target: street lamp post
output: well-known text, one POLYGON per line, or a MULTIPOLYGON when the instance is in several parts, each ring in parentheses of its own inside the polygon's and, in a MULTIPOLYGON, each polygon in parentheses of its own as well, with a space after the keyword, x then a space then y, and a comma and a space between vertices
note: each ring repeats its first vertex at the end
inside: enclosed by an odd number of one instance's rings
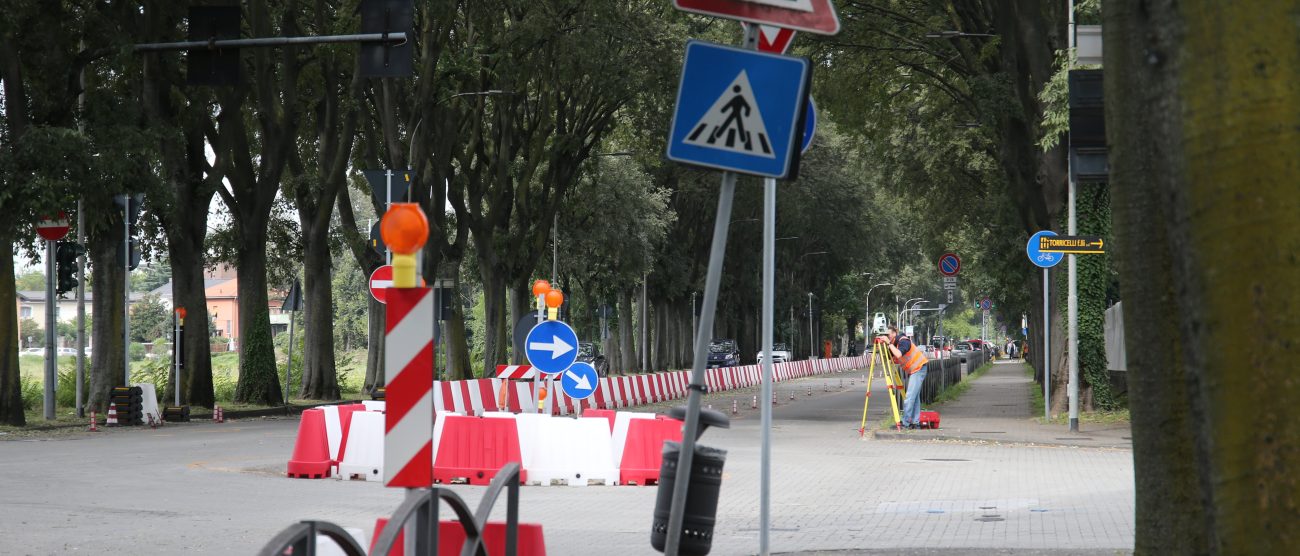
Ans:
POLYGON ((810 343, 810 359, 814 358, 815 352, 815 343, 813 333, 813 307, 812 305, 814 296, 812 292, 808 292, 809 325, 810 331, 809 341, 810 343))
POLYGON ((896 318, 896 324, 901 327, 903 324, 903 320, 904 314, 910 304, 916 301, 923 300, 924 298, 917 297, 919 298, 912 298, 907 300, 902 304, 902 308, 898 312, 896 318))

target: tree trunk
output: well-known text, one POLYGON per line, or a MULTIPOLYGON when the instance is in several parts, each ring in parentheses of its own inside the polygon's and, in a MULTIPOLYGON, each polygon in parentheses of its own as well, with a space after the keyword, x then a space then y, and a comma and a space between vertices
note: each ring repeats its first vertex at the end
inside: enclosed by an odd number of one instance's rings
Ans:
POLYGON ((649 306, 646 293, 646 284, 649 276, 643 278, 640 290, 640 296, 638 304, 638 312, 639 340, 637 344, 640 357, 637 361, 637 370, 644 373, 648 370, 650 357, 649 318, 649 306))
POLYGON ((283 404, 282 389, 279 382, 269 319, 269 302, 267 290, 266 253, 266 228, 247 225, 243 227, 238 257, 238 295, 240 336, 237 340, 240 355, 239 376, 235 398, 239 402, 275 406, 283 404))
POLYGON ((91 344, 94 351, 88 384, 86 410, 102 413, 107 410, 111 388, 124 385, 125 359, 123 337, 124 316, 123 311, 124 269, 116 250, 123 240, 122 225, 108 227, 107 233, 91 236, 87 243, 87 255, 94 270, 91 274, 94 294, 92 302, 93 323, 91 344))
POLYGON ((1293 340, 1299 303, 1300 264, 1295 257, 1300 241, 1295 176, 1296 153, 1300 151, 1300 62, 1297 58, 1294 2, 1262 3, 1244 11, 1202 2, 1166 2, 1106 6, 1107 64, 1121 71, 1108 72, 1107 98, 1119 100, 1107 121, 1111 148, 1113 208, 1122 276, 1134 278, 1123 283, 1132 398, 1143 401, 1132 408, 1138 516, 1147 510, 1175 512, 1138 518, 1136 548, 1162 552, 1270 554, 1294 553, 1300 544, 1300 477, 1300 389, 1295 387, 1293 340))
MULTIPOLYGON (((16 426, 22 426, 26 424, 21 391, 20 371, 17 339, 18 335, 18 320, 16 311, 0 311, 0 336, 6 340, 0 342, 0 423, 16 426)), ((0 306, 7 307, 16 306, 16 290, 13 259, 14 253, 12 238, 0 238, 0 306)))
POLYGON ((524 364, 524 348, 522 338, 515 338, 514 328, 519 321, 526 316, 535 315, 533 306, 535 299, 531 294, 531 284, 516 284, 510 288, 510 316, 507 322, 511 348, 510 359, 512 365, 524 364))
MULTIPOLYGON (((340 399, 340 390, 338 385, 332 319, 334 314, 332 297, 331 260, 328 243, 329 235, 327 230, 304 230, 304 278, 303 283, 304 323, 303 383, 299 396, 305 399, 334 400, 340 399)), ((304 215, 299 213, 305 228, 312 215, 304 215)))
POLYGON ((460 300, 461 282, 458 272, 454 279, 453 291, 457 292, 453 307, 452 319, 448 323, 448 368, 449 380, 463 380, 472 378, 473 374, 470 361, 470 351, 466 331, 464 315, 464 305, 460 300))
POLYGON ((484 347, 483 376, 493 376, 496 364, 506 364, 506 316, 508 297, 505 277, 500 271, 493 269, 488 265, 484 265, 479 268, 484 290, 484 347))
POLYGON ((201 255, 202 238, 180 234, 168 234, 169 261, 172 272, 174 306, 185 308, 187 313, 182 342, 182 372, 183 402, 211 409, 215 402, 208 323, 209 317, 204 286, 204 276, 201 255), (201 245, 193 249, 194 240, 201 245))
POLYGON ((373 393, 374 389, 385 385, 385 377, 383 361, 383 351, 385 332, 385 305, 379 302, 367 291, 369 313, 367 330, 368 334, 366 366, 366 376, 363 388, 366 393, 373 393))
POLYGON ((621 360, 620 371, 625 374, 635 371, 637 359, 635 345, 633 341, 634 317, 631 291, 626 289, 619 292, 619 306, 618 310, 621 360))

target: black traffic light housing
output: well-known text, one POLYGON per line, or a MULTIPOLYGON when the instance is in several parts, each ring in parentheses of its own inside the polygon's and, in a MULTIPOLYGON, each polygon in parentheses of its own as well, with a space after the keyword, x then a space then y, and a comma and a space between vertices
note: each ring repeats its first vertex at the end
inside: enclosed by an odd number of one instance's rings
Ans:
POLYGON ((56 287, 56 294, 60 296, 75 289, 79 283, 75 276, 78 268, 77 259, 86 252, 84 246, 74 242, 61 241, 56 244, 56 253, 55 257, 57 278, 56 287))
MULTIPOLYGON (((238 85, 242 80, 240 66, 240 50, 236 47, 223 47, 221 48, 199 48, 186 50, 186 58, 188 63, 187 80, 188 85, 213 86, 238 85)), ((240 38, 241 16, 240 5, 190 6, 188 13, 188 41, 207 41, 240 38)))
POLYGON ((1102 69, 1085 69, 1081 70, 1070 70, 1068 75, 1069 97, 1069 149, 1071 178, 1076 181, 1085 182, 1107 181, 1109 173, 1104 112, 1104 74, 1102 69))
POLYGON ((127 270, 135 270, 139 265, 141 258, 139 243, 136 237, 136 227, 142 208, 144 197, 143 193, 133 193, 135 194, 119 195, 114 197, 114 204, 116 209, 124 212, 124 217, 126 221, 129 247, 129 258, 123 251, 123 245, 119 243, 116 249, 116 257, 118 261, 126 266, 127 270))

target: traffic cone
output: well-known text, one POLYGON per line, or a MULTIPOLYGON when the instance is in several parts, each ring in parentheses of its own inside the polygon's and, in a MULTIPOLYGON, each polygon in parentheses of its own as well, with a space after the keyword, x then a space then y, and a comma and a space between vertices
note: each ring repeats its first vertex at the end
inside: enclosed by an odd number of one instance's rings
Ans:
POLYGON ((214 409, 213 417, 214 423, 224 423, 224 413, 223 409, 217 404, 214 409))
POLYGON ((754 395, 751 402, 751 409, 756 409, 757 407, 757 397, 758 396, 754 395))
POLYGON ((733 399, 733 404, 732 413, 733 415, 738 414, 738 400, 733 399))
POLYGON ((110 403, 108 413, 106 419, 106 426, 118 426, 117 412, 115 403, 110 403))
POLYGON ((324 411, 320 409, 309 409, 303 412, 293 454, 287 465, 287 475, 292 478, 326 478, 330 476, 330 468, 331 462, 327 440, 324 411))
POLYGON ((91 411, 89 432, 97 432, 98 430, 96 419, 96 412, 91 411))

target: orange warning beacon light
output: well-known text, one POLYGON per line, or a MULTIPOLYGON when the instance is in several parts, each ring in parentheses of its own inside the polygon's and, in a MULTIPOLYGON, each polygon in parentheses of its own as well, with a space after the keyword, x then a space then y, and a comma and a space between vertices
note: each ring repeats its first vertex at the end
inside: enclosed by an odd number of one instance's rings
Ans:
POLYGON ((428 220, 417 203, 392 203, 382 218, 380 225, 380 233, 385 244, 393 253, 393 288, 417 288, 416 263, 414 254, 422 248, 427 240, 429 231, 428 220))
POLYGON ((543 296, 552 290, 550 283, 546 280, 540 279, 534 282, 532 286, 532 292, 534 296, 543 296))
POLYGON ((547 314, 549 320, 558 320, 558 308, 564 303, 564 295, 559 289, 553 289, 545 295, 545 303, 548 308, 547 314))

